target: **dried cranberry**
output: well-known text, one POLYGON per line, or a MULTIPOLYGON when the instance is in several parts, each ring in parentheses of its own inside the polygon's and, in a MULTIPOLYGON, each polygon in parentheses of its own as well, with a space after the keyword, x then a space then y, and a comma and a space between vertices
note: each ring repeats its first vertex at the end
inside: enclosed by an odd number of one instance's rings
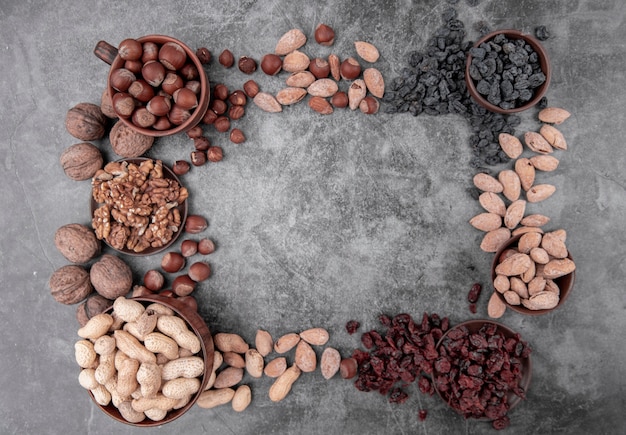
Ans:
POLYGON ((510 425, 510 421, 509 417, 505 415, 492 422, 492 427, 497 430, 501 430, 506 428, 510 425))
POLYGON ((481 293, 482 287, 480 283, 476 283, 474 284, 473 284, 469 292, 468 291, 467 299, 469 303, 476 303, 478 300, 481 293))
POLYGON ((358 321, 354 320, 351 320, 346 323, 346 329, 348 333, 348 334, 352 335, 353 334, 357 331, 360 326, 360 324, 358 321))
POLYGON ((391 393, 389 397, 389 402, 392 403, 396 403, 400 404, 406 402, 408 399, 408 394, 403 391, 402 389, 398 388, 394 388, 391 392, 391 393))
POLYGON ((381 314, 378 319, 381 324, 382 325, 386 327, 390 326, 391 324, 391 318, 388 316, 384 314, 381 314))
POLYGON ((477 311, 477 307, 475 303, 470 303, 469 305, 469 309, 472 314, 475 314, 477 311))
POLYGON ((427 410, 421 409, 420 411, 419 409, 418 416, 420 421, 424 421, 427 417, 427 410))

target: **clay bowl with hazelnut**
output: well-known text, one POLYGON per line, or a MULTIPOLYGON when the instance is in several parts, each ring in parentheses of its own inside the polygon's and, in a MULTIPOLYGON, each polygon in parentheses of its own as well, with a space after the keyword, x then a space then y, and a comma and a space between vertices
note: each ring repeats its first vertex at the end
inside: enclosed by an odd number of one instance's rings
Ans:
POLYGON ((194 51, 180 41, 171 37, 162 35, 149 35, 134 39, 130 38, 123 40, 117 48, 104 41, 98 41, 93 53, 103 61, 111 65, 107 81, 107 92, 110 97, 113 109, 122 122, 141 134, 154 137, 167 136, 187 131, 199 123, 207 111, 210 97, 210 85, 202 64, 194 51))
MULTIPOLYGON (((500 247, 494 256, 491 267, 491 276, 495 291, 499 298, 504 302, 507 307, 516 312, 525 315, 536 316, 550 313, 557 309, 564 304, 573 289, 575 278, 575 269, 570 272, 558 277, 546 279, 546 286, 539 278, 539 282, 542 287, 541 292, 551 292, 556 294, 559 302, 554 302, 550 308, 540 309, 533 307, 533 304, 524 303, 521 295, 519 304, 516 297, 511 298, 503 289, 497 290, 500 285, 495 281, 499 274, 497 272, 498 265, 509 255, 517 251, 519 242, 524 235, 518 235, 511 238, 500 247)), ((534 284, 532 280, 513 277, 509 277, 509 287, 517 285, 521 286, 521 290, 513 288, 508 291, 515 291, 524 293, 525 288, 529 298, 536 297, 532 295, 538 294, 537 289, 533 289, 534 284)), ((573 265, 573 258, 568 250, 567 255, 564 260, 573 265)), ((553 298, 551 295, 538 296, 542 298, 546 296, 553 298)))
MULTIPOLYGON (((200 344, 200 351, 193 356, 202 358, 204 365, 203 370, 198 377, 199 385, 197 392, 193 394, 184 406, 167 411, 164 418, 157 420, 151 420, 148 416, 140 421, 132 422, 123 417, 119 410, 113 403, 103 406, 97 402, 90 390, 89 395, 97 406, 106 414, 118 421, 132 426, 147 427, 159 426, 176 420, 192 408, 206 387, 213 369, 214 351, 214 343, 210 332, 206 324, 198 312, 182 302, 172 298, 155 295, 147 295, 130 299, 139 302, 146 307, 156 303, 172 311, 176 317, 182 318, 186 326, 197 338, 200 344)), ((110 314, 115 310, 111 307, 104 312, 110 314)))
POLYGON ((482 395, 491 397, 488 401, 498 402, 500 407, 499 412, 508 412, 521 402, 531 382, 532 373, 531 348, 517 333, 506 326, 492 320, 478 319, 463 322, 449 329, 435 345, 440 356, 435 362, 432 377, 435 389, 440 398, 455 411, 467 418, 482 420, 496 420, 498 415, 497 408, 470 406, 472 400, 477 399, 482 395), (500 358, 505 354, 511 368, 503 367, 500 358), (505 393, 500 399, 500 393, 504 388, 505 393), (462 395, 469 400, 460 401, 462 395))
MULTIPOLYGON (((139 201, 141 195, 154 195, 150 193, 143 193, 148 187, 148 181, 139 189, 135 189, 134 204, 124 204, 117 201, 110 195, 104 195, 100 192, 109 192, 108 188, 111 183, 115 184, 116 177, 111 180, 106 180, 97 185, 98 181, 93 182, 90 204, 92 219, 92 225, 98 238, 110 247, 118 252, 133 256, 148 256, 164 251, 174 244, 184 229, 188 214, 188 201, 184 199, 177 201, 171 197, 167 201, 167 205, 161 207, 155 202, 163 198, 150 198, 151 213, 137 212, 130 220, 120 222, 116 221, 113 210, 123 210, 122 217, 131 209, 140 209, 144 207, 139 201), (165 231, 162 236, 157 236, 151 228, 152 236, 148 240, 148 231, 141 231, 140 242, 133 242, 133 232, 138 219, 142 219, 144 228, 149 228, 156 224, 163 228, 157 231, 165 231), (104 219, 109 219, 110 229, 107 235, 102 227, 104 219), (108 213, 103 205, 109 205, 108 213), (149 245, 141 240, 151 241, 149 245), (95 198, 99 192, 102 196, 95 198), (166 220, 168 224, 160 224, 166 220)), ((181 192, 186 189, 174 172, 166 165, 161 162, 162 168, 162 178, 156 182, 162 181, 168 185, 160 188, 181 192)), ((115 172, 122 168, 139 167, 143 164, 152 162, 158 164, 160 161, 142 157, 121 159, 111 163, 115 172)), ((110 165, 104 166, 104 173, 110 165)), ((113 174, 106 173, 106 178, 113 174)), ((125 178, 119 181, 124 182, 125 178)))
POLYGON ((551 68, 548 54, 540 42, 532 36, 517 30, 508 29, 495 31, 485 35, 477 41, 469 51, 466 62, 465 81, 471 97, 480 105, 489 111, 504 114, 510 114, 523 111, 535 106, 545 94, 549 86, 551 78, 551 68), (527 52, 532 49, 532 53, 527 52))

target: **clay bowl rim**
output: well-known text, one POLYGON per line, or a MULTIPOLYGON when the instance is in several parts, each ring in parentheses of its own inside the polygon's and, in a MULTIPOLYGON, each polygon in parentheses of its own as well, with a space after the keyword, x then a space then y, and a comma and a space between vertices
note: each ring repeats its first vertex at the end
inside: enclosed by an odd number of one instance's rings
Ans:
MULTIPOLYGON (((528 309, 521 305, 513 305, 509 304, 501 293, 494 289, 494 291, 507 307, 512 310, 523 315, 536 316, 547 314, 554 311, 564 304, 573 289, 576 275, 576 269, 572 272, 562 277, 554 279, 554 282, 559 286, 560 292, 558 304, 553 309, 533 310, 528 309)), ((491 267, 491 277, 492 283, 496 276, 495 270, 498 263, 498 259, 503 252, 518 242, 523 234, 520 234, 512 237, 499 248, 494 255, 491 267)), ((568 249, 568 259, 573 260, 571 254, 568 249)))
MULTIPOLYGON (((445 338, 449 335, 450 331, 463 326, 467 327, 470 333, 479 331, 481 327, 487 323, 496 325, 497 329, 505 338, 514 337, 517 333, 507 326, 499 322, 489 319, 477 319, 465 321, 453 326, 445 332, 435 345, 438 350, 443 343, 445 338)), ((532 379, 532 362, 531 355, 525 358, 520 358, 522 362, 522 367, 523 373, 519 385, 526 394, 532 379)), ((523 400, 526 400, 518 396, 510 390, 507 394, 509 408, 507 414, 523 400)), ((460 415, 464 415, 460 411, 451 406, 448 402, 447 397, 444 397, 445 393, 441 392, 437 387, 434 378, 436 372, 433 368, 433 382, 434 388, 438 395, 446 405, 460 415)), ((469 417, 475 420, 486 421, 493 421, 487 417, 469 417)))
MULTIPOLYGON (((182 203, 177 206, 181 214, 181 223, 177 232, 175 232, 172 238, 168 243, 161 247, 155 248, 150 247, 140 252, 135 252, 126 248, 121 250, 113 247, 106 240, 102 240, 106 245, 117 252, 128 255, 137 257, 154 255, 167 249, 175 243, 184 231, 184 227, 188 216, 188 201, 187 199, 182 203)), ((164 177, 177 181, 182 188, 184 186, 178 176, 174 173, 172 169, 163 162, 162 164, 164 177)), ((113 162, 123 162, 125 161, 130 163, 139 164, 143 161, 150 160, 161 160, 145 157, 138 157, 134 158, 125 158, 116 160, 113 162)), ((90 189, 90 210, 92 219, 96 209, 103 204, 95 202, 92 191, 90 189)))
MULTIPOLYGON (((195 53, 183 42, 175 38, 166 35, 156 34, 136 38, 136 40, 142 43, 147 42, 154 42, 161 45, 170 42, 178 43, 185 51, 188 57, 194 64, 198 70, 201 89, 198 101, 198 105, 193 111, 189 119, 183 123, 167 130, 157 130, 150 128, 144 128, 134 125, 129 118, 118 117, 118 119, 130 128, 139 133, 147 136, 156 137, 170 136, 187 131, 201 122, 208 108, 210 97, 210 84, 206 73, 202 64, 195 53)), ((107 91, 111 97, 117 92, 111 85, 111 75, 115 69, 122 67, 125 61, 118 54, 111 64, 107 78, 107 91)))
MULTIPOLYGON (((147 295, 130 299, 141 302, 145 307, 155 302, 163 305, 171 309, 181 318, 185 321, 187 325, 196 335, 200 339, 201 347, 200 352, 205 363, 205 369, 202 378, 199 390, 184 407, 176 410, 169 411, 164 419, 157 421, 153 421, 146 417, 142 422, 136 423, 130 422, 123 418, 118 410, 112 403, 108 405, 104 406, 97 403, 91 391, 87 391, 93 402, 97 406, 106 414, 117 421, 131 426, 146 427, 151 427, 160 426, 173 421, 179 418, 192 408, 206 387, 213 369, 213 362, 215 349, 211 332, 199 313, 174 298, 160 296, 158 295, 147 295)), ((112 306, 103 312, 109 313, 112 312, 113 308, 112 306)))
POLYGON ((469 92, 473 100, 486 109, 492 112, 503 114, 511 114, 521 112, 535 106, 546 93, 549 87, 551 79, 551 68, 549 55, 539 40, 531 35, 515 29, 503 29, 491 32, 483 36, 474 44, 472 48, 478 47, 481 44, 492 39, 499 34, 504 34, 507 38, 514 39, 522 39, 532 46, 535 51, 538 55, 541 68, 546 77, 545 82, 538 88, 536 88, 532 99, 522 106, 516 107, 512 109, 504 109, 488 102, 477 90, 474 81, 470 75, 470 66, 473 59, 469 51, 466 59, 465 72, 465 81, 469 92))

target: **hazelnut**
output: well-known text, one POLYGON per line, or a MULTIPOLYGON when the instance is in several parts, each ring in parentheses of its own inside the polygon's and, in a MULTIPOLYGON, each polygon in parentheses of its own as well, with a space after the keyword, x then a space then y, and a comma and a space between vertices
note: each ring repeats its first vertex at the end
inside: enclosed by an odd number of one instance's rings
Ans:
POLYGON ((165 254, 161 261, 161 267, 165 272, 170 273, 174 273, 178 272, 184 268, 185 264, 185 259, 181 253, 172 251, 165 254))
POLYGON ((194 255, 198 252, 198 244, 199 243, 194 240, 190 239, 185 239, 181 244, 181 254, 185 257, 190 257, 194 255))
POLYGON ((183 124, 188 121, 191 116, 191 112, 185 108, 175 103, 172 107, 170 111, 167 116, 171 123, 175 125, 179 125, 183 124))
POLYGON ((206 137, 204 136, 200 136, 202 137, 194 138, 193 142, 194 144, 194 148, 199 151, 204 151, 208 150, 211 145, 211 144, 210 140, 206 137))
POLYGON ((118 117, 113 108, 112 101, 112 97, 107 87, 103 92, 101 98, 101 102, 100 107, 103 114, 108 118, 114 119, 118 117))
POLYGON ((66 259, 73 263, 86 263, 97 255, 100 250, 100 241, 97 239, 93 230, 82 224, 73 223, 62 226, 56 230, 54 238, 55 246, 66 259))
POLYGON ((147 103, 146 108, 152 114, 159 117, 167 115, 171 109, 171 103, 170 98, 165 97, 161 95, 156 95, 147 103))
POLYGON ((327 78, 330 73, 330 66, 328 62, 324 59, 319 58, 315 58, 309 65, 309 71, 318 79, 327 78))
POLYGON ((234 105, 236 106, 231 106, 228 111, 228 117, 232 120, 237 120, 243 117, 245 113, 245 110, 243 106, 234 105))
POLYGON ((143 48, 142 43, 132 38, 128 38, 121 41, 118 47, 118 54, 122 59, 127 60, 137 60, 141 59, 143 52, 143 48))
POLYGON ((96 171, 102 168, 103 164, 103 157, 99 149, 91 143, 85 142, 81 142, 70 146, 64 150, 60 157, 60 163, 66 175, 71 179, 78 181, 86 180, 91 178, 95 175, 96 171))
POLYGON ((353 57, 349 57, 342 62, 340 66, 340 73, 341 77, 345 80, 353 80, 359 77, 361 71, 361 67, 357 60, 353 57))
POLYGON ((223 158, 223 151, 221 147, 217 146, 211 146, 207 151, 207 159, 211 162, 218 162, 222 160, 223 158))
POLYGON ((184 87, 184 82, 182 78, 177 74, 173 72, 168 72, 165 77, 161 85, 162 90, 169 95, 171 95, 178 89, 184 87))
POLYGON ((236 90, 230 95, 228 99, 231 104, 237 106, 244 106, 247 102, 247 98, 245 94, 242 90, 236 90))
POLYGON ((178 89, 173 93, 173 97, 174 103, 184 109, 189 110, 197 107, 198 103, 197 97, 195 93, 191 90, 187 88, 183 87, 183 88, 178 89))
POLYGON ((174 297, 175 295, 172 290, 168 289, 167 290, 163 290, 158 293, 159 296, 166 297, 174 297))
POLYGON ((146 287, 141 285, 134 285, 131 293, 131 297, 134 298, 139 297, 148 296, 153 294, 153 292, 146 287))
POLYGON ((238 144, 245 142, 246 139, 244 134, 241 130, 237 128, 233 128, 230 133, 230 138, 231 142, 238 144))
POLYGON ((183 67, 187 60, 187 56, 185 51, 182 46, 172 41, 164 43, 159 50, 159 61, 168 69, 174 71, 178 70, 183 67))
POLYGON ((183 175, 187 173, 188 173, 191 168, 191 167, 190 163, 184 160, 176 160, 172 168, 173 172, 177 175, 183 175))
POLYGON ((270 75, 275 75, 279 73, 282 68, 282 61, 281 57, 277 55, 272 53, 267 53, 269 54, 264 55, 261 61, 261 68, 265 74, 270 75))
POLYGON ((201 166, 205 164, 207 159, 205 152, 198 150, 196 150, 191 152, 190 157, 191 163, 195 166, 201 166))
POLYGON ((98 105, 90 103, 79 103, 70 109, 67 113, 65 124, 69 134, 83 141, 98 140, 103 138, 106 131, 107 119, 98 105))
POLYGON ((379 102, 375 97, 371 96, 367 96, 361 100, 359 104, 359 108, 362 113, 367 114, 374 114, 378 112, 379 108, 379 102))
POLYGON ((155 43, 151 41, 143 42, 143 52, 141 60, 144 64, 150 61, 158 60, 159 46, 155 43))
POLYGON ((207 64, 210 62, 211 58, 211 52, 205 47, 201 47, 196 50, 196 55, 201 64, 207 64))
POLYGON ((194 291, 196 286, 196 282, 190 276, 185 274, 186 275, 180 275, 176 277, 172 283, 172 290, 177 296, 182 297, 190 295, 194 291))
POLYGON ((160 86, 164 79, 166 74, 165 68, 163 64, 157 61, 153 60, 154 61, 149 61, 144 64, 141 70, 141 74, 144 80, 149 84, 154 87, 160 86))
POLYGON ((179 69, 179 73, 185 80, 190 81, 195 80, 199 78, 199 73, 197 67, 192 63, 186 63, 183 67, 179 69))
POLYGON ((200 81, 196 80, 190 80, 185 83, 185 88, 189 89, 196 94, 200 94, 201 93, 201 89, 202 87, 200 81))
POLYGON ((215 120, 214 125, 215 129, 219 132, 227 132, 230 128, 230 121, 228 117, 224 116, 220 116, 215 120))
POLYGON ((218 116, 213 110, 207 110, 202 120, 202 123, 209 125, 214 123, 218 116))
POLYGON ((124 63, 124 68, 130 71, 135 74, 140 74, 143 64, 140 60, 126 60, 124 63))
POLYGON ((227 86, 223 84, 219 83, 221 84, 216 84, 213 91, 213 95, 215 99, 220 100, 225 100, 227 99, 229 95, 229 91, 227 86))
POLYGON ((56 270, 49 279, 49 285, 53 298, 58 302, 69 305, 77 303, 85 299, 88 295, 92 293, 93 289, 89 276, 89 272, 83 267, 75 265, 66 265, 56 270))
POLYGON ((92 265, 90 272, 90 279, 93 286, 99 294, 114 301, 117 297, 126 295, 130 291, 132 284, 132 272, 130 268, 121 258, 108 254, 104 254, 97 262, 92 265))
POLYGON ((142 103, 146 103, 152 99, 155 95, 154 88, 143 79, 137 79, 129 86, 128 91, 129 94, 142 103))
POLYGON ((337 108, 343 108, 347 107, 349 102, 347 93, 343 91, 338 91, 331 97, 330 101, 333 106, 337 108))
POLYGON ((130 94, 121 92, 113 94, 112 101, 113 107, 118 116, 122 118, 129 118, 135 110, 136 102, 134 98, 130 94))
POLYGON ((154 130, 163 131, 168 130, 173 127, 172 126, 171 121, 170 123, 169 119, 165 116, 158 118, 152 127, 154 130))
POLYGON ((218 115, 221 115, 225 113, 228 107, 226 102, 223 100, 216 99, 211 102, 211 103, 209 108, 218 115))
POLYGON ((214 252, 215 250, 215 245, 213 241, 207 238, 203 238, 205 239, 201 239, 198 243, 198 252, 203 255, 208 255, 214 252))
POLYGON ((114 89, 119 92, 126 92, 131 84, 136 78, 135 74, 129 70, 125 68, 117 68, 111 72, 110 79, 110 83, 113 88, 114 89))
POLYGON ((226 68, 229 68, 233 66, 234 62, 234 57, 231 51, 227 49, 224 49, 220 54, 218 58, 219 63, 226 68))
POLYGON ((191 234, 195 234, 199 233, 203 231, 208 227, 208 223, 206 219, 199 215, 189 215, 186 220, 184 229, 187 233, 191 234))
POLYGON ((188 308, 193 311, 197 311, 198 307, 196 299, 191 295, 187 295, 187 296, 178 297, 177 300, 182 303, 188 308))
POLYGON ((238 67, 240 71, 246 74, 251 74, 256 71, 257 67, 257 63, 256 62, 253 58, 247 56, 243 56, 239 59, 238 63, 238 67))
POLYGON ((202 136, 203 134, 203 130, 201 126, 200 125, 196 125, 187 131, 186 133, 189 138, 194 139, 202 136))
POLYGON ((89 296, 86 301, 79 305, 76 312, 76 316, 77 320, 81 326, 85 325, 89 319, 96 315, 104 312, 113 305, 113 301, 102 296, 98 294, 94 293, 89 296))
POLYGON ((200 282, 205 280, 209 278, 211 274, 211 269, 208 263, 201 262, 196 262, 189 267, 188 275, 193 281, 200 282))
POLYGON ((139 127, 144 128, 148 128, 152 126, 156 121, 156 116, 149 112, 146 107, 140 107, 134 111, 131 117, 133 124, 139 127))
POLYGON ((155 292, 160 290, 163 288, 165 281, 164 277, 157 269, 152 269, 147 271, 144 275, 143 280, 144 286, 149 290, 155 292))
POLYGON ((259 87, 257 83, 253 80, 249 80, 244 83, 243 88, 244 91, 249 98, 253 98, 257 95, 259 91, 259 87))
POLYGON ((314 37, 317 43, 324 46, 331 46, 334 42, 335 37, 335 33, 333 29, 327 25, 320 23, 316 28, 314 32, 314 37))
POLYGON ((122 122, 117 122, 113 127, 109 135, 111 146, 114 152, 121 157, 130 158, 139 157, 148 151, 152 146, 154 142, 154 137, 144 135, 137 132, 122 122))

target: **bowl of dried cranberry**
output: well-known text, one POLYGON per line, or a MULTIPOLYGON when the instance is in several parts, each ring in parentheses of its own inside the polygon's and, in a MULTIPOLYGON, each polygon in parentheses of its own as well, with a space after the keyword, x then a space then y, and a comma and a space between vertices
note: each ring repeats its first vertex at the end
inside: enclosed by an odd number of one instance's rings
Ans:
POLYGON ((501 429, 509 425, 507 413, 525 398, 532 377, 531 348, 518 333, 499 323, 489 320, 471 320, 459 324, 448 330, 441 338, 437 344, 438 357, 434 363, 432 379, 437 394, 454 410, 465 417, 492 421, 495 428, 501 429))
POLYGON ((551 70, 549 58, 547 52, 538 40, 532 36, 517 30, 498 30, 485 35, 479 39, 469 51, 466 62, 465 79, 469 93, 476 102, 488 110, 497 113, 508 114, 523 111, 536 105, 543 97, 548 89, 551 77, 551 70))

